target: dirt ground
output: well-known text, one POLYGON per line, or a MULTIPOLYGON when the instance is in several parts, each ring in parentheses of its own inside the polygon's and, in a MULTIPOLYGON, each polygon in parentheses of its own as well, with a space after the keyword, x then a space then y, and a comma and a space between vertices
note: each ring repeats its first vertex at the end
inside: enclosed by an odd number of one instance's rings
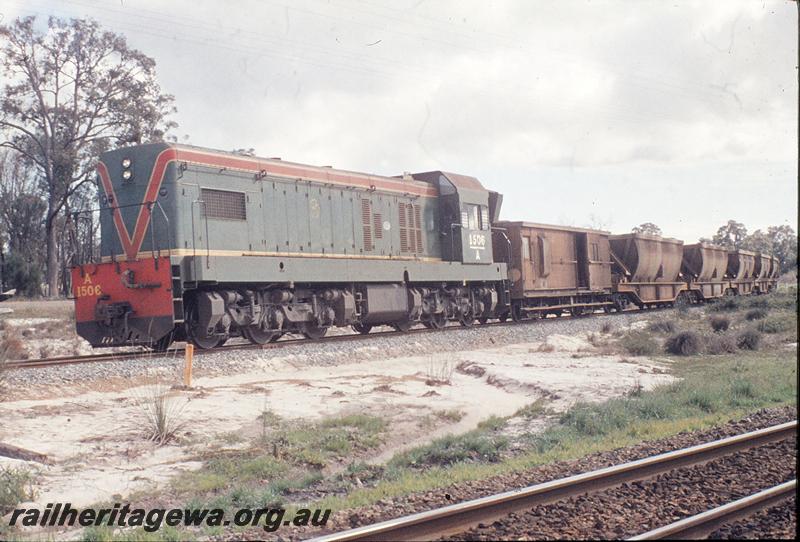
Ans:
MULTIPOLYGON (((26 463, 39 471, 36 503, 68 501, 75 506, 84 506, 158 486, 182 470, 198 468, 198 456, 210 447, 245 447, 258 430, 258 417, 267 410, 288 420, 306 421, 353 413, 367 413, 388 419, 392 437, 367 461, 382 462, 401 449, 416 446, 443 434, 466 432, 491 415, 506 416, 544 396, 550 411, 561 412, 577 401, 602 401, 640 387, 647 389, 673 379, 666 372, 667 361, 604 355, 582 336, 551 335, 545 342, 320 367, 297 368, 275 359, 257 370, 235 375, 195 379, 192 390, 173 389, 170 403, 184 425, 177 442, 159 447, 144 438, 145 406, 159 387, 177 384, 179 369, 148 377, 123 390, 64 393, 56 398, 0 401, 0 441, 47 455, 52 464, 26 463), (457 421, 449 420, 433 429, 420 422, 429 414, 442 410, 457 411, 463 416, 457 421)), ((25 462, 0 457, 0 465, 17 465, 25 462)))

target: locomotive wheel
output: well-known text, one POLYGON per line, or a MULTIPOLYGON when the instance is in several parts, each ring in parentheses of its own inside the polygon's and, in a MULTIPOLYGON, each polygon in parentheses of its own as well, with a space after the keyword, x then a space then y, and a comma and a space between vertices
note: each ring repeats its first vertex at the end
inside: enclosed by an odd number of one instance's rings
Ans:
POLYGON ((351 326, 353 330, 361 334, 368 334, 371 330, 373 325, 369 324, 362 324, 356 323, 351 326))
POLYGON ((523 313, 521 305, 514 304, 516 305, 512 305, 511 313, 511 317, 514 322, 519 322, 523 320, 523 313))
POLYGON ((467 309, 467 314, 463 314, 459 316, 459 322, 462 327, 472 327, 475 321, 474 314, 472 308, 467 309))
POLYGON ((406 321, 399 322, 392 324, 392 326, 396 331, 401 332, 408 332, 411 328, 413 324, 411 321, 406 320, 406 321))
POLYGON ((186 323, 186 329, 188 340, 201 349, 211 349, 219 345, 221 341, 223 344, 228 337, 220 338, 220 335, 207 335, 207 330, 199 328, 197 321, 197 309, 193 305, 189 310, 186 323))
POLYGON ((252 326, 245 327, 241 329, 242 336, 253 344, 259 345, 263 345, 273 341, 275 336, 280 336, 279 332, 264 330, 259 325, 250 325, 252 326))
POLYGON ((485 325, 488 321, 489 318, 486 316, 482 316, 478 318, 478 322, 482 325, 485 325))
POLYGON ((328 328, 326 327, 322 327, 316 324, 306 323, 302 325, 301 332, 302 335, 309 339, 319 339, 325 336, 327 332, 328 328))
POLYGON ((429 319, 423 322, 425 326, 431 329, 441 329, 445 327, 447 323, 447 315, 444 312, 431 315, 429 319))

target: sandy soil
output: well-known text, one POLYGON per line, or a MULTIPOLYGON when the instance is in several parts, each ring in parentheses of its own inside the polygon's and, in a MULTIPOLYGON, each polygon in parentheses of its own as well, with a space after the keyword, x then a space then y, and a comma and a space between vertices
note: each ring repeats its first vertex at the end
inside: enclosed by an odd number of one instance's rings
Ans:
MULTIPOLYGON (((257 370, 233 376, 198 378, 192 390, 171 390, 172 405, 180 411, 179 418, 186 423, 178 443, 157 447, 143 435, 144 406, 158 387, 177 383, 177 373, 153 375, 146 383, 121 391, 95 391, 47 399, 0 402, 0 441, 48 455, 52 465, 28 463, 41 472, 36 502, 70 501, 74 506, 86 505, 162 484, 180 470, 198 468, 197 455, 211 447, 247 446, 247 439, 257 434, 258 416, 267 409, 287 419, 309 420, 362 411, 390 419, 392 438, 369 461, 383 461, 402 448, 417 445, 443 434, 464 432, 491 415, 506 416, 544 396, 550 409, 561 412, 577 401, 600 401, 626 393, 636 386, 647 388, 672 380, 665 370, 665 361, 600 355, 584 338, 550 335, 546 344, 536 343, 333 366, 296 368, 277 357, 257 370), (421 421, 438 410, 458 410, 464 415, 457 423, 445 422, 432 430, 421 421), (245 439, 231 438, 232 433, 245 439)), ((0 457, 0 465, 19 464, 23 462, 0 457)))

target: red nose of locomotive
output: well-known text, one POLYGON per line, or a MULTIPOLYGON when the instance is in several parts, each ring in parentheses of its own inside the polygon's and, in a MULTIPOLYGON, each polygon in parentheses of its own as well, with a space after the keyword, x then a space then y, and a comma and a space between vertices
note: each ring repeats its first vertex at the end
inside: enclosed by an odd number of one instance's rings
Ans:
POLYGON ((142 344, 155 345, 170 334, 174 327, 172 276, 169 257, 147 258, 137 261, 110 262, 78 266, 72 269, 73 293, 75 297, 76 325, 78 334, 95 346, 109 346, 127 344, 142 344))

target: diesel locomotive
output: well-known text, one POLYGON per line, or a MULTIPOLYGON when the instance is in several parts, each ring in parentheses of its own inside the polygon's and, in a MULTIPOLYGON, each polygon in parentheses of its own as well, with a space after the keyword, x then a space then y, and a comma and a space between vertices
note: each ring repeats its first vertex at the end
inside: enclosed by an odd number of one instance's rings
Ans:
POLYGON ((71 270, 78 333, 94 346, 144 345, 163 350, 176 340, 187 340, 204 349, 220 346, 232 336, 263 345, 289 332, 319 339, 332 326, 347 326, 366 334, 373 326, 389 325, 403 332, 417 323, 437 329, 454 320, 465 326, 495 318, 505 320, 639 308, 708 301, 722 296, 768 292, 776 286, 778 260, 769 255, 699 244, 685 246, 679 240, 636 234, 612 235, 606 231, 499 220, 503 195, 486 189, 476 178, 440 170, 389 177, 222 152, 185 145, 157 143, 104 152, 97 166, 101 237, 99 260, 76 264, 71 270))
POLYGON ((149 144, 103 153, 98 165, 101 239, 100 261, 77 265, 72 269, 78 333, 94 346, 144 344, 164 349, 174 340, 187 340, 204 349, 217 346, 236 335, 261 345, 289 332, 313 338, 322 337, 330 326, 351 326, 364 334, 377 325, 390 325, 402 331, 419 322, 434 329, 454 320, 466 325, 491 317, 509 303, 506 264, 493 261, 491 225, 497 218, 502 200, 473 177, 438 171, 388 177, 226 153, 182 145, 149 144))

